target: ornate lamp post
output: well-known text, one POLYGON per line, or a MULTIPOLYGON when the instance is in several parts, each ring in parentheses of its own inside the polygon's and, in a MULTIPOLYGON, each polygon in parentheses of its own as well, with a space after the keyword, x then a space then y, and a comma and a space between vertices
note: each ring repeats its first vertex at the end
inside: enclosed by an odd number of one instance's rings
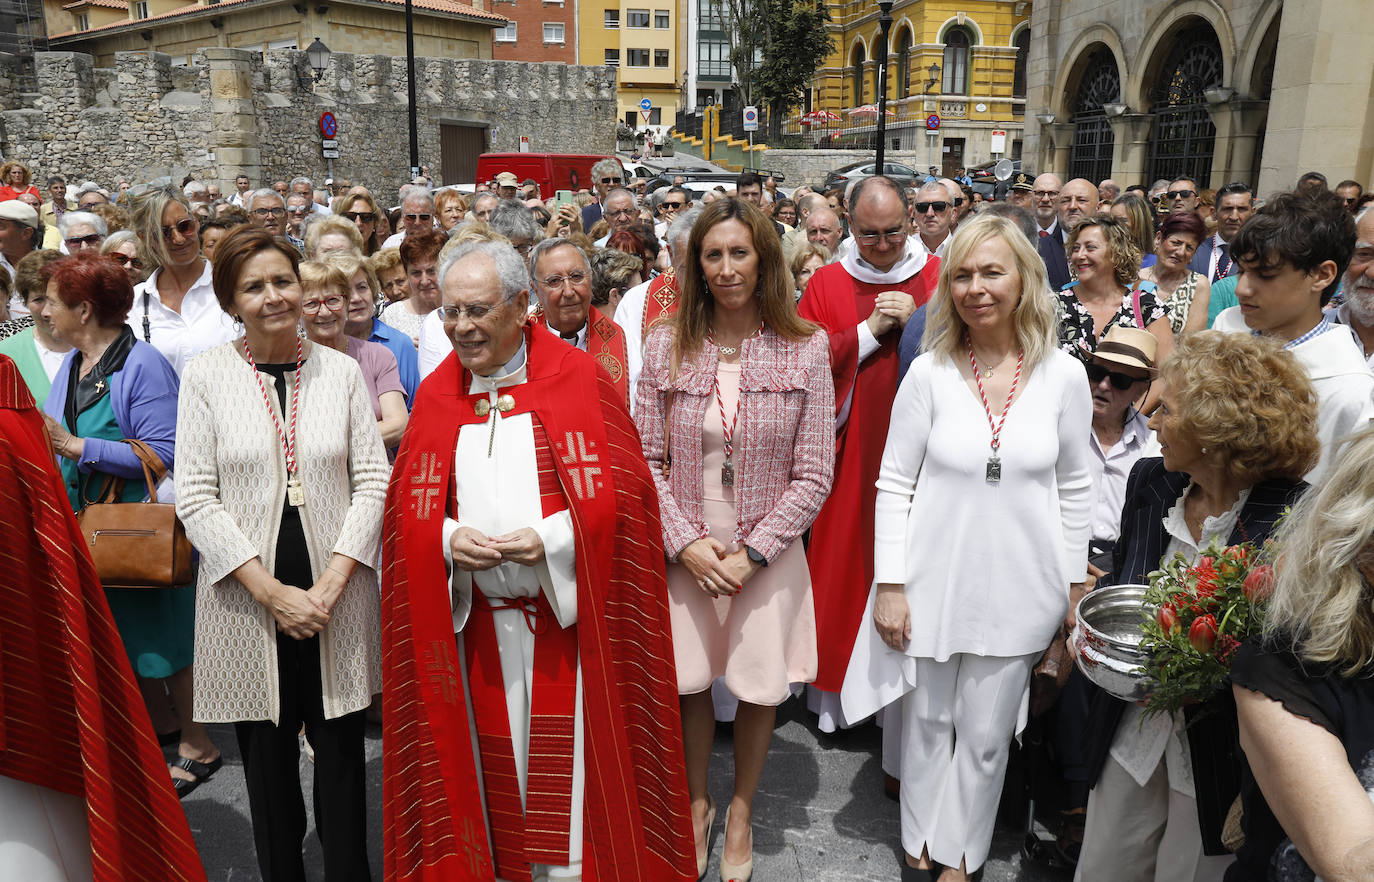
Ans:
POLYGON ((882 174, 884 169, 888 80, 888 49, 889 31, 893 20, 891 14, 894 0, 879 0, 880 16, 880 38, 878 58, 878 91, 877 140, 875 174, 882 174))
POLYGON ((332 52, 317 36, 306 50, 309 65, 313 73, 314 82, 318 83, 322 78, 328 66, 332 52))

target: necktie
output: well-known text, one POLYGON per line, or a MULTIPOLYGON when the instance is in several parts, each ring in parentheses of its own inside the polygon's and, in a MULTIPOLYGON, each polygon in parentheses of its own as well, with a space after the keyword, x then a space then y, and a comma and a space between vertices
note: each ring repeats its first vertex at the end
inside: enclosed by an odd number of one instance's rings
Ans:
POLYGON ((1230 267, 1231 263, 1227 250, 1227 243, 1222 242, 1217 245, 1218 252, 1218 256, 1215 275, 1212 281, 1216 282, 1226 277, 1230 267))
POLYGON ((1039 238, 1047 238, 1049 235, 1048 231, 1044 230, 1039 230, 1039 238))

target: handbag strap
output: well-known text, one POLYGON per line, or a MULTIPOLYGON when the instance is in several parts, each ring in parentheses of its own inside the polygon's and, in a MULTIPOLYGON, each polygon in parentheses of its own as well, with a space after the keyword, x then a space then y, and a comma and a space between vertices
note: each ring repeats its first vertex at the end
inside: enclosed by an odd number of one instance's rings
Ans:
POLYGON ((1136 328, 1145 329, 1145 324, 1143 318, 1141 307, 1141 292, 1140 287, 1138 284, 1133 288, 1132 295, 1132 302, 1136 328))
POLYGON ((159 456, 151 447, 141 440, 129 439, 124 439, 124 443, 129 444, 142 465, 150 502, 156 500, 156 486, 166 474, 166 468, 159 456))

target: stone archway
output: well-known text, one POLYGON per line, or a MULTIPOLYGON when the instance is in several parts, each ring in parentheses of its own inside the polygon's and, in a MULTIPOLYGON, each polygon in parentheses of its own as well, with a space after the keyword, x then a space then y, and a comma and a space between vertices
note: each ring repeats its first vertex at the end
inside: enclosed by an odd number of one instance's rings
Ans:
POLYGON ((1171 39, 1162 40, 1159 45, 1162 58, 1148 65, 1145 71, 1144 96, 1151 103, 1147 112, 1154 117, 1150 144, 1149 177, 1153 180, 1188 176, 1202 182, 1210 181, 1215 151, 1216 129, 1208 109, 1207 91, 1222 87, 1224 69, 1220 42, 1211 24, 1200 18, 1181 19, 1171 39))
POLYGON ((1121 76, 1112 50, 1103 44, 1095 44, 1086 54, 1070 106, 1073 137, 1070 153, 1069 177, 1097 181, 1110 177, 1112 173, 1115 139, 1104 105, 1120 102, 1121 76))

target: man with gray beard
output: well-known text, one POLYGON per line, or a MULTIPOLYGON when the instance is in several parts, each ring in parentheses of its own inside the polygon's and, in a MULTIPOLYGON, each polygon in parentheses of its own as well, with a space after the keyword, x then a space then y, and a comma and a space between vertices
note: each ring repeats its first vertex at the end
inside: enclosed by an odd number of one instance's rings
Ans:
POLYGON ((1349 266, 1342 279, 1340 296, 1344 301, 1333 310, 1328 310, 1328 317, 1338 323, 1348 325, 1355 333, 1361 345, 1368 364, 1374 370, 1374 210, 1367 208, 1357 218, 1357 239, 1354 253, 1349 266))

